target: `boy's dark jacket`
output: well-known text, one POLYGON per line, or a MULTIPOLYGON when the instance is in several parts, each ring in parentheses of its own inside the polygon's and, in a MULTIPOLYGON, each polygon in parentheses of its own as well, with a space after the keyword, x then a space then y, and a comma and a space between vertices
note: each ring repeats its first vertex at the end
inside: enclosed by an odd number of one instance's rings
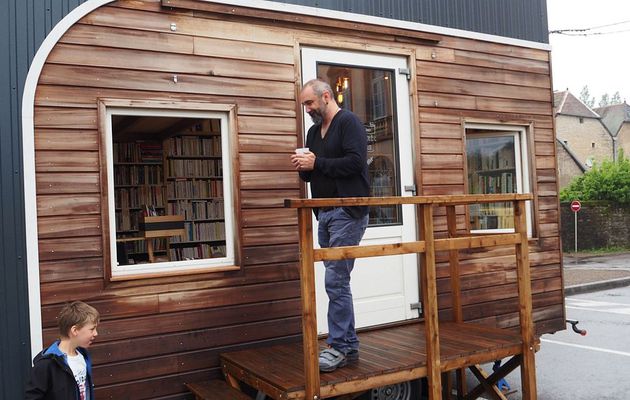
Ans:
MULTIPOLYGON (((78 385, 77 385, 73 374, 67 362, 66 355, 58 348, 59 340, 48 348, 39 353, 34 359, 34 364, 31 373, 31 378, 26 387, 25 400, 78 400, 79 396, 78 385)), ((86 349, 82 348, 76 348, 84 357, 86 362, 87 379, 86 384, 89 393, 89 399, 94 400, 92 377, 91 359, 86 349)))

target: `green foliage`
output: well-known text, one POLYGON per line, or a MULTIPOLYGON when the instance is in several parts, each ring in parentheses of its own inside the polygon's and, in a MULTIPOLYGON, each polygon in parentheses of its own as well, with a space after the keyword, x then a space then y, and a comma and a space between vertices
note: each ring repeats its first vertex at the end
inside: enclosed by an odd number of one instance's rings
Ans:
POLYGON ((565 201, 580 200, 584 201, 593 200, 606 200, 616 202, 622 204, 630 204, 630 159, 624 158, 623 154, 616 162, 612 161, 604 161, 601 165, 597 164, 589 171, 573 180, 568 187, 564 188, 560 193, 560 197, 561 201, 565 201))

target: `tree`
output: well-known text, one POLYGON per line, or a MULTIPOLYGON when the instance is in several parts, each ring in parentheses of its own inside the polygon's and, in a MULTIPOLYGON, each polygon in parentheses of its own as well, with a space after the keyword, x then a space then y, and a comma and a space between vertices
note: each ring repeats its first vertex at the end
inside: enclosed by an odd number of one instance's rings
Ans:
POLYGON ((611 105, 620 104, 622 103, 622 100, 619 91, 616 91, 612 97, 610 101, 610 103, 611 105))
POLYGON ((561 201, 583 200, 606 200, 616 202, 622 204, 630 204, 630 159, 625 158, 621 152, 617 161, 605 161, 601 164, 594 165, 592 169, 586 172, 572 181, 569 186, 560 191, 560 196, 561 201))
POLYGON ((595 98, 590 96, 590 93, 587 85, 585 85, 582 89, 580 93, 579 99, 586 105, 591 108, 593 107, 595 102, 595 98))
POLYGON ((600 100, 599 103, 599 107, 603 107, 607 106, 611 104, 609 99, 609 95, 606 93, 602 95, 600 100))

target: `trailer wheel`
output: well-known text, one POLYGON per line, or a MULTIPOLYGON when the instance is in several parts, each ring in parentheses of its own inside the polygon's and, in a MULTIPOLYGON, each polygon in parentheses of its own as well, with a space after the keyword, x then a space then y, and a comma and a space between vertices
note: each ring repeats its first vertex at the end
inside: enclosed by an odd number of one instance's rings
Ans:
POLYGON ((414 380, 381 387, 370 390, 368 400, 413 400, 421 398, 421 387, 418 380, 414 380))

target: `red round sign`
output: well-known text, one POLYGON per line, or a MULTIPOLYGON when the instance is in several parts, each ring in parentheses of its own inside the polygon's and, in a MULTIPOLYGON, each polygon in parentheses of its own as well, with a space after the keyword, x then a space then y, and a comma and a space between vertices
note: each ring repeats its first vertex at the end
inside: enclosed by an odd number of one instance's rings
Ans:
POLYGON ((577 212, 580 211, 581 207, 581 205, 580 201, 576 200, 573 200, 570 205, 571 209, 573 212, 577 212))

